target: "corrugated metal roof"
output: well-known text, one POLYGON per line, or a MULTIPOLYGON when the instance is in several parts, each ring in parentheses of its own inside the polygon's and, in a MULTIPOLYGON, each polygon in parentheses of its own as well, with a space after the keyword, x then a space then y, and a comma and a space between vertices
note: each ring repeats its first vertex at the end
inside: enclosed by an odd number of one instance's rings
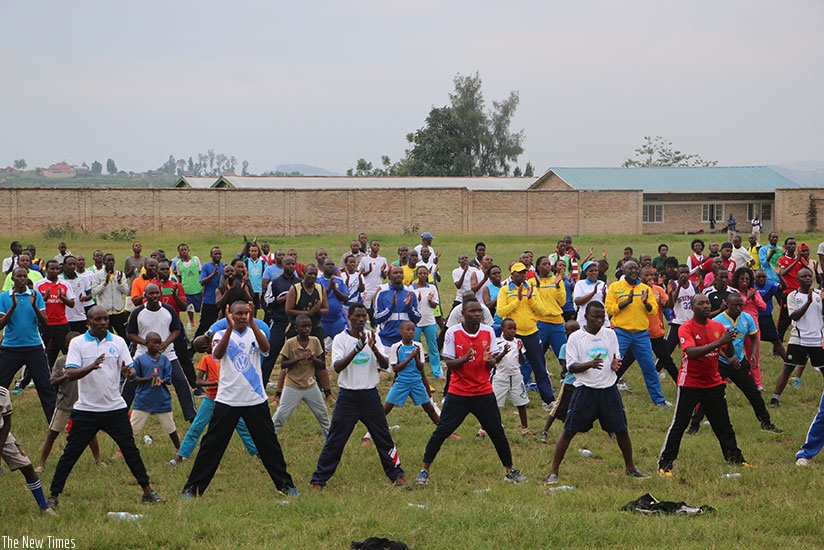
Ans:
POLYGON ((205 177, 185 176, 181 176, 174 185, 174 187, 187 187, 201 189, 207 189, 212 187, 218 179, 217 177, 205 177))
POLYGON ((214 185, 221 184, 239 189, 309 189, 313 190, 405 188, 409 189, 464 188, 471 190, 526 190, 535 182, 535 178, 489 177, 480 177, 476 178, 466 177, 345 177, 298 176, 290 177, 256 177, 222 176, 214 185))
POLYGON ((580 190, 641 190, 645 192, 742 192, 771 192, 778 188, 799 188, 798 184, 766 166, 736 167, 662 167, 640 168, 552 168, 541 180, 553 172, 574 188, 580 190))

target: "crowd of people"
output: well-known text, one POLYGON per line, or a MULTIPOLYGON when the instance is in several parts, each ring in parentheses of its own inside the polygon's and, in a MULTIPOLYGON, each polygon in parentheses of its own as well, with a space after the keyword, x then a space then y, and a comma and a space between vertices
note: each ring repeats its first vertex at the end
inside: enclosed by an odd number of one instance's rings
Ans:
MULTIPOLYGON (((688 258, 679 262, 662 243, 654 255, 627 248, 613 267, 605 251, 581 253, 568 236, 544 257, 525 251, 504 265, 496 264, 482 241, 444 270, 431 233, 423 232, 419 245, 399 247, 394 262, 381 255, 381 243, 361 233, 337 263, 321 247, 310 263, 299 263, 297 249, 271 250, 269 243, 243 238, 242 248, 225 263, 222 248, 213 247, 204 263, 182 242, 173 256, 157 249, 144 256, 141 243, 134 243, 121 271, 114 255, 95 249, 89 262, 60 243, 56 257, 43 261, 33 245, 10 244, 11 256, 3 260, 4 291, 0 296, 0 451, 10 468, 21 471, 41 510, 54 516, 69 473, 87 446, 103 468, 96 436, 101 429, 113 438, 149 504, 164 501, 152 488, 134 437, 154 415, 176 449, 170 467, 188 460, 208 425, 182 494, 185 500, 201 495, 210 484, 233 432, 237 429, 250 455, 259 457, 280 494, 297 496, 277 435, 302 401, 316 417, 325 441, 309 486, 321 491, 333 476, 358 420, 369 429, 361 443, 374 444, 388 479, 398 487, 408 484, 386 417, 410 398, 435 425, 414 482, 426 485, 436 456, 471 412, 480 425, 477 437, 491 439, 508 481, 519 484, 527 479, 515 466, 500 412, 509 400, 519 413, 521 435, 548 443, 550 425, 557 419, 563 423, 546 483, 558 483, 560 465, 574 435, 591 430, 595 421, 618 442, 629 477, 649 477, 636 467, 621 392, 630 390, 622 375, 637 360, 652 405, 674 411, 658 461, 658 474, 670 477, 684 433, 694 436, 706 414, 728 463, 748 466, 730 422, 725 393, 729 381, 742 389, 763 431, 782 433, 769 417, 788 383, 799 388, 804 367, 824 368, 824 316, 821 291, 824 242, 815 260, 808 244, 771 233, 763 246, 758 231, 744 244, 733 223, 728 243, 692 241, 688 258), (11 434, 12 399, 32 382, 50 427, 36 469, 11 434), (767 404, 761 367, 762 341, 784 362, 767 404), (55 441, 66 430, 69 434, 46 499, 39 479, 55 441), (535 390, 548 416, 539 435, 528 426, 529 390, 535 390), (546 359, 550 349, 562 367, 560 388, 552 388, 546 359), (191 424, 182 441, 176 429, 170 385, 176 394, 183 420, 191 424), (678 387, 674 406, 661 393, 661 379, 669 374, 678 387), (393 386, 382 403, 378 389, 382 371, 394 374, 393 386), (436 399, 430 377, 444 381, 444 397, 436 399), (442 303, 440 291, 445 290, 456 297, 451 304, 442 303), (271 417, 267 387, 276 411, 271 417), (680 366, 671 356, 680 347, 680 366), (271 378, 280 357, 277 379, 271 378)), ((824 398, 795 463, 804 467, 824 446, 824 398)))

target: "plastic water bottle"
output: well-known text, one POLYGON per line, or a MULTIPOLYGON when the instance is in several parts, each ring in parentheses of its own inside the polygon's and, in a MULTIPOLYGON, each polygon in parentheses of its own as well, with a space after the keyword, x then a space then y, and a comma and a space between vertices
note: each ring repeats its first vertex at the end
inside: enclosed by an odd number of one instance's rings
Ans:
POLYGON ((137 521, 138 519, 143 517, 143 515, 134 514, 127 512, 108 512, 107 515, 109 518, 121 520, 132 521, 137 521))
POLYGON ((413 508, 421 509, 425 509, 425 505, 421 504, 408 503, 408 507, 413 508))
POLYGON ((144 436, 143 440, 146 445, 151 445, 153 442, 153 440, 150 435, 148 435, 148 434, 144 436))
POLYGON ((552 492, 559 492, 574 491, 574 486, 568 486, 565 485, 561 486, 551 487, 550 490, 552 492))
POLYGON ((491 492, 491 488, 488 488, 484 489, 479 489, 474 491, 474 493, 478 494, 489 493, 491 492))
POLYGON ((394 425, 389 428, 390 431, 397 431, 401 429, 401 426, 399 425, 394 425))
POLYGON ((741 478, 743 474, 739 473, 727 473, 722 476, 723 478, 734 479, 741 478))
POLYGON ((582 455, 586 457, 592 457, 595 455, 594 454, 591 450, 587 449, 578 449, 578 452, 582 455))

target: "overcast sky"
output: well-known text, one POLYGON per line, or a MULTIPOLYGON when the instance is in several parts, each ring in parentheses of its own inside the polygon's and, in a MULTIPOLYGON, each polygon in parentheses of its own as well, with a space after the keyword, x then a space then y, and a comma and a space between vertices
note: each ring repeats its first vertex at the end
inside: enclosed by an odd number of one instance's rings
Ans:
POLYGON ((525 130, 525 151, 518 163, 532 162, 539 173, 553 166, 619 166, 648 135, 663 135, 680 149, 726 165, 788 164, 800 161, 824 161, 824 4, 823 0, 563 1, 350 1, 282 2, 237 0, 147 1, 137 2, 0 0, 0 167, 23 157, 32 168, 64 160, 72 164, 114 158, 120 169, 140 171, 159 167, 170 155, 187 158, 210 148, 249 161, 252 174, 286 163, 306 163, 343 173, 361 156, 377 163, 383 153, 397 161, 406 148, 405 134, 421 127, 431 107, 447 105, 455 74, 480 73, 487 104, 517 89, 521 101, 511 128, 525 130))

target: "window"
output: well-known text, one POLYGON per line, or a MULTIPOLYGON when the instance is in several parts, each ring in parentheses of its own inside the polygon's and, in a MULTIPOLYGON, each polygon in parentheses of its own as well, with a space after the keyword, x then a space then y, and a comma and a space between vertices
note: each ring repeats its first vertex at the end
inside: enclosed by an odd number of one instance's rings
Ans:
POLYGON ((643 207, 643 223, 663 223, 663 205, 657 204, 644 204, 643 207))
POLYGON ((723 204, 711 203, 713 204, 706 204, 706 203, 702 205, 702 222, 707 223, 712 219, 718 222, 723 222, 724 218, 724 209, 723 204))
POLYGON ((771 220, 772 209, 772 205, 768 203, 748 203, 748 220, 752 220, 757 213, 762 221, 771 220))

